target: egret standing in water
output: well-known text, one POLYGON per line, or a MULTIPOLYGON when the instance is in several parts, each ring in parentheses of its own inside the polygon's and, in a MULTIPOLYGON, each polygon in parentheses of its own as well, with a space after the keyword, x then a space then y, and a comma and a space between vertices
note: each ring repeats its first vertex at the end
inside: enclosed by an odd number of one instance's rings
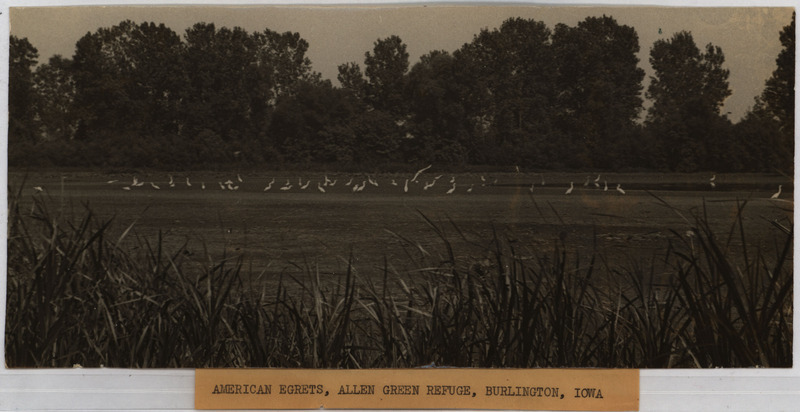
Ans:
POLYGON ((404 188, 404 193, 407 193, 408 191, 408 181, 410 180, 406 179, 405 181, 404 188))
POLYGON ((778 199, 781 193, 782 187, 782 185, 779 185, 779 187, 778 192, 777 192, 771 196, 771 199, 778 199))
POLYGON ((574 182, 570 182, 570 186, 565 193, 566 195, 570 195, 572 192, 574 188, 574 182))
POLYGON ((453 185, 446 193, 447 195, 451 194, 455 191, 456 187, 456 183, 454 182, 451 184, 453 185))
POLYGON ((188 177, 187 175, 186 179, 186 183, 187 187, 191 187, 192 186, 188 177))

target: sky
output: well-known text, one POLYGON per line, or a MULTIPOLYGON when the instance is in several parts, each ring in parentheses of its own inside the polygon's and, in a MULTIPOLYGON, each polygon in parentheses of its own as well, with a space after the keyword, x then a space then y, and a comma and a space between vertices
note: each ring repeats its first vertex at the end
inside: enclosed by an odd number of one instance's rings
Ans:
POLYGON ((10 9, 10 33, 19 37, 26 37, 39 51, 39 62, 46 62, 54 53, 71 58, 78 38, 101 27, 110 27, 124 20, 163 23, 182 36, 187 28, 198 22, 212 22, 219 27, 241 27, 250 32, 268 29, 279 32, 298 32, 310 45, 307 55, 316 70, 336 84, 337 65, 355 61, 363 67, 364 53, 371 50, 376 39, 397 35, 406 43, 412 65, 424 54, 432 50, 454 51, 470 41, 482 28, 495 29, 510 17, 531 18, 546 23, 552 30, 559 22, 572 26, 590 16, 612 15, 620 24, 633 26, 639 35, 640 65, 646 71, 645 88, 652 73, 648 60, 651 46, 657 39, 668 39, 677 31, 690 31, 701 50, 708 42, 721 47, 726 58, 725 67, 730 70, 729 84, 733 94, 726 100, 723 113, 730 112, 729 119, 737 122, 753 104, 753 98, 759 95, 775 67, 775 60, 781 49, 778 32, 791 21, 792 8, 763 7, 727 8, 576 6, 477 6, 473 5, 327 6, 204 6, 141 6, 23 7, 10 9))

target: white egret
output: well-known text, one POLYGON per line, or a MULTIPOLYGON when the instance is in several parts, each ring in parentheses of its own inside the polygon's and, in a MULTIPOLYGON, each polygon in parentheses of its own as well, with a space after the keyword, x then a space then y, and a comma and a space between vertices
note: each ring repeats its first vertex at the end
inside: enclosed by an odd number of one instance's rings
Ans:
POLYGON ((188 177, 186 177, 186 183, 187 187, 191 187, 192 186, 188 177))
POLYGON ((600 179, 601 175, 599 173, 597 177, 594 181, 594 182, 598 183, 600 179))
POLYGON ((625 191, 622 189, 620 184, 618 184, 616 190, 623 195, 625 195, 625 191))
POLYGON ((420 174, 432 167, 432 165, 430 165, 417 171, 411 180, 412 182, 416 182, 420 174))
POLYGON ((604 181, 604 191, 608 191, 608 188, 607 181, 604 181))
POLYGON ((128 186, 126 186, 121 188, 124 190, 129 191, 132 189, 128 186))
POLYGON ((453 183, 455 183, 455 176, 452 176, 450 181, 451 185, 453 183))
POLYGON ((109 184, 112 184, 118 182, 118 180, 110 180, 105 183, 109 184))
POLYGON ((440 179, 443 175, 439 175, 435 177, 434 180, 435 181, 440 179))
POLYGON ((172 175, 169 175, 169 184, 170 186, 174 186, 174 182, 173 177, 172 175))
POLYGON ((406 179, 405 181, 404 188, 404 193, 407 193, 408 191, 408 181, 410 180, 406 179))
POLYGON ((777 192, 771 196, 771 199, 778 199, 781 193, 782 187, 782 185, 779 185, 779 187, 778 192, 777 192))
POLYGON ((233 183, 233 181, 229 179, 225 182, 223 183, 226 185, 232 185, 233 183))
POLYGON ((352 176, 351 179, 344 185, 346 186, 350 186, 352 184, 353 180, 352 176))
POLYGON ((338 179, 333 180, 332 182, 330 182, 328 186, 332 186, 331 187, 335 185, 337 183, 338 179))
POLYGON ((135 176, 133 177, 133 181, 131 185, 132 186, 139 186, 138 178, 135 176))
POLYGON ((237 172, 237 179, 240 183, 243 182, 243 181, 240 175, 237 172))
POLYGON ((352 192, 354 193, 359 191, 359 186, 356 182, 356 184, 352 185, 352 192))
MULTIPOLYGON (((227 184, 227 189, 230 190, 237 190, 234 187, 232 182, 227 184)), ((238 188, 238 186, 235 187, 238 188)))
POLYGON ((540 174, 541 178, 541 186, 544 186, 545 185, 545 181, 543 175, 544 174, 540 174))
POLYGON ((377 181, 372 179, 372 178, 368 176, 368 180, 370 184, 377 187, 378 186, 379 186, 377 181))
POLYGON ((534 192, 534 184, 531 184, 530 189, 529 187, 529 192, 532 193, 534 192))
POLYGON ((518 165, 515 165, 515 167, 516 173, 520 173, 520 169, 518 165))
POLYGON ((710 185, 712 189, 716 187, 716 185, 714 181, 712 181, 711 180, 710 185))
POLYGON ((358 193, 359 192, 363 191, 366 186, 367 181, 362 181, 362 183, 358 189, 358 193))
POLYGON ((483 183, 487 182, 486 181, 485 177, 482 175, 481 174, 480 178, 483 183))
POLYGON ((290 190, 293 186, 290 184, 288 184, 280 188, 280 190, 285 191, 290 190))
POLYGON ((573 182, 570 182, 570 186, 565 193, 566 195, 570 195, 572 192, 574 188, 574 186, 573 182))
POLYGON ((300 187, 302 189, 300 190, 305 190, 309 185, 311 180, 309 179, 305 184, 300 187))
POLYGON ((473 190, 474 184, 471 184, 469 188, 467 190, 468 193, 471 193, 473 190))
POLYGON ((233 186, 232 188, 229 189, 236 191, 234 190, 237 190, 239 189, 239 185, 235 185, 237 186, 233 186))
POLYGON ((494 185, 492 186, 497 185, 498 181, 498 179, 494 179, 492 185, 494 185))
POLYGON ((326 173, 324 176, 324 181, 322 185, 323 186, 328 186, 329 182, 330 184, 330 180, 327 175, 326 173))
POLYGON ((274 179, 262 190, 265 192, 271 190, 272 186, 274 183, 274 179))
POLYGON ((590 181, 590 176, 588 176, 587 175, 586 180, 584 184, 584 187, 588 186, 590 181))
POLYGON ((204 190, 205 190, 206 187, 205 186, 204 182, 201 182, 201 189, 204 190))
POLYGON ((712 176, 709 180, 709 181, 714 182, 716 178, 716 175, 712 175, 712 176))
POLYGON ((225 190, 225 187, 222 182, 218 182, 219 185, 222 190, 225 190))
POLYGON ((320 192, 324 193, 326 192, 325 190, 319 182, 318 181, 317 187, 320 192))
POLYGON ((37 193, 45 191, 43 190, 45 189, 41 186, 37 186, 33 187, 33 188, 37 193))
POLYGON ((446 193, 447 195, 451 194, 455 191, 456 187, 456 183, 453 182, 453 184, 452 188, 450 188, 446 193))
POLYGON ((396 186, 398 185, 395 179, 393 179, 391 180, 391 184, 392 186, 396 186))
POLYGON ((150 183, 152 187, 153 188, 158 190, 159 189, 161 188, 153 182, 150 182, 150 183))
POLYGON ((428 183, 426 182, 423 188, 423 190, 426 190, 434 186, 436 182, 436 180, 431 181, 433 182, 428 183))

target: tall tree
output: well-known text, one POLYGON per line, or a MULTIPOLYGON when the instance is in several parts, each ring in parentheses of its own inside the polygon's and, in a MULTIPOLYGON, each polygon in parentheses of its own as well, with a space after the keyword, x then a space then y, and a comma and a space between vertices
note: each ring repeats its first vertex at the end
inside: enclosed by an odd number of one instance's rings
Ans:
POLYGON ((660 160, 662 167, 678 171, 693 171, 702 168, 719 168, 725 165, 724 152, 720 149, 730 142, 729 121, 719 113, 725 99, 731 94, 728 84, 729 71, 723 68, 724 55, 721 49, 710 44, 701 53, 690 32, 681 31, 668 40, 657 40, 650 51, 650 62, 655 72, 646 95, 653 103, 648 112, 647 127, 659 144, 658 151, 662 156, 660 160))
POLYGON ((585 166, 613 168, 632 161, 630 153, 624 157, 630 143, 626 143, 624 137, 631 134, 642 107, 641 91, 644 71, 638 67, 639 60, 636 55, 639 51, 638 35, 632 27, 618 24, 614 18, 605 15, 601 17, 588 17, 574 28, 561 24, 556 26, 553 36, 553 48, 558 67, 557 85, 559 93, 557 99, 559 127, 583 153, 585 166))
POLYGON ((776 60, 777 68, 766 82, 766 86, 761 98, 764 110, 778 121, 781 131, 793 135, 794 126, 795 70, 795 13, 793 13, 791 23, 783 28, 779 36, 782 48, 776 60))
POLYGON ((411 119, 411 130, 404 141, 405 158, 412 161, 415 157, 428 162, 465 163, 468 159, 469 151, 468 130, 469 126, 461 98, 463 90, 455 78, 456 60, 447 51, 433 51, 422 56, 419 62, 414 65, 407 76, 406 89, 406 99, 410 107, 411 119))
POLYGON ((362 99, 365 97, 366 89, 366 82, 360 67, 358 63, 352 62, 339 65, 337 78, 340 83, 342 88, 349 90, 357 97, 362 99))
POLYGON ((552 125, 552 111, 555 93, 555 77, 556 69, 550 45, 550 31, 543 22, 519 18, 505 20, 500 28, 491 31, 484 29, 454 54, 458 62, 458 81, 468 86, 464 99, 467 103, 467 115, 473 125, 473 137, 476 147, 483 147, 480 152, 497 152, 495 161, 517 161, 536 164, 551 156, 543 148, 551 137, 552 125))
POLYGON ((59 55, 55 55, 49 59, 48 63, 40 65, 35 72, 35 86, 37 94, 37 111, 41 124, 42 135, 47 140, 71 140, 74 136, 77 125, 77 120, 73 114, 73 108, 76 90, 72 72, 72 61, 59 55))
POLYGON ((773 171, 777 169, 791 175, 794 167, 794 145, 795 45, 795 13, 793 13, 791 23, 783 28, 779 35, 782 48, 776 60, 777 67, 766 82, 764 91, 755 100, 755 106, 736 127, 736 133, 741 151, 743 167, 747 170, 773 171))
POLYGON ((9 137, 9 142, 34 141, 38 139, 35 121, 35 98, 33 68, 37 63, 38 51, 26 38, 19 38, 12 35, 10 39, 9 62, 9 89, 8 93, 9 137))
POLYGON ((365 73, 369 81, 367 85, 367 94, 370 101, 376 109, 394 112, 402 112, 402 97, 404 76, 409 66, 409 55, 406 50, 406 46, 399 36, 394 35, 387 38, 377 40, 374 44, 373 53, 365 52, 365 73))
POLYGON ((176 33, 162 24, 148 23, 139 24, 126 20, 110 28, 100 28, 94 33, 88 33, 77 42, 72 69, 76 88, 75 107, 81 121, 77 135, 84 138, 97 136, 104 133, 115 134, 124 131, 142 135, 155 136, 176 132, 178 128, 177 111, 182 84, 180 60, 181 42, 176 33))

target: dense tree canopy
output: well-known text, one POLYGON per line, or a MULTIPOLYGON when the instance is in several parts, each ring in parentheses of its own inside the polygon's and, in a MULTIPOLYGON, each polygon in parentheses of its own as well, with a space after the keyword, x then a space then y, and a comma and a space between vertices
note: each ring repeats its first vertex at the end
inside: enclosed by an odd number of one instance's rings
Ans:
POLYGON ((648 127, 657 143, 658 163, 669 170, 694 171, 703 167, 724 168, 723 148, 730 136, 729 121, 719 113, 724 101, 731 93, 727 82, 729 71, 723 68, 724 58, 721 48, 708 44, 703 52, 697 47, 691 33, 683 31, 666 40, 658 40, 653 46, 650 53, 650 62, 655 72, 646 95, 653 103, 647 118, 648 127))
POLYGON ((720 109, 731 92, 722 49, 711 44, 698 49, 690 32, 680 32, 651 46, 649 60, 654 72, 645 96, 651 103, 644 123, 640 121, 644 72, 637 57, 640 47, 636 30, 607 16, 588 17, 573 27, 560 23, 552 29, 534 19, 510 18, 494 29, 483 29, 459 49, 430 51, 411 64, 406 44, 397 35, 377 39, 362 61, 340 64, 337 87, 314 71, 307 55, 310 45, 296 32, 252 31, 199 22, 179 35, 163 24, 124 22, 82 36, 71 58, 55 56, 37 67, 37 49, 26 40, 11 36, 9 104, 9 160, 12 165, 135 166, 181 168, 236 164, 263 165, 272 163, 337 164, 346 167, 383 167, 392 163, 440 163, 454 165, 518 165, 527 169, 584 169, 617 170, 637 168, 683 171, 703 170, 789 170, 793 167, 794 99, 794 20, 779 34, 783 49, 776 61, 777 67, 751 112, 734 127, 720 109))

